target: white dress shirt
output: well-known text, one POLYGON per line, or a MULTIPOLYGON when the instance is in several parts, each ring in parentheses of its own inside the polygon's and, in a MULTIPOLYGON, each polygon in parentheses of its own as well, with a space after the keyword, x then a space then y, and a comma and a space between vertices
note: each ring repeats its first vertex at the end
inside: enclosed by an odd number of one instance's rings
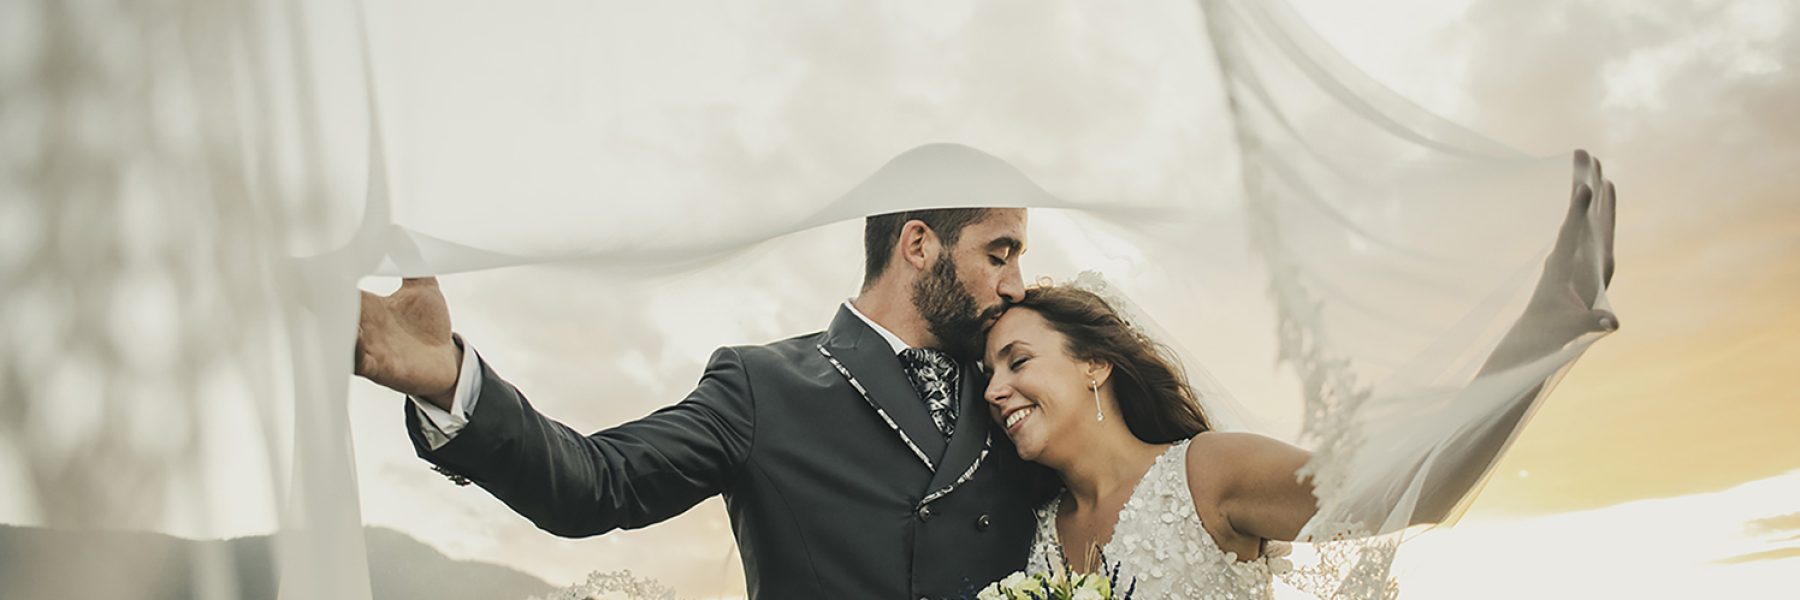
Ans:
POLYGON ((846 300, 843 305, 857 317, 864 322, 888 342, 896 355, 907 349, 912 347, 889 330, 878 324, 859 311, 850 301, 846 300))
POLYGON ((463 356, 457 381, 452 397, 452 403, 449 412, 420 397, 408 396, 421 417, 421 431, 433 451, 445 444, 467 425, 483 382, 478 355, 474 348, 464 340, 463 345, 463 356))

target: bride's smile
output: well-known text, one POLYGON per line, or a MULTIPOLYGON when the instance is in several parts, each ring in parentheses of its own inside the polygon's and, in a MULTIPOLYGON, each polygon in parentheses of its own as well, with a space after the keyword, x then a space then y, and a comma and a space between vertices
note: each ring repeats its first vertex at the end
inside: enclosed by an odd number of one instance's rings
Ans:
POLYGON ((1029 416, 1032 410, 1032 406, 1025 406, 1016 408, 1006 414, 1004 418, 1004 424, 1009 434, 1017 429, 1020 423, 1029 416))

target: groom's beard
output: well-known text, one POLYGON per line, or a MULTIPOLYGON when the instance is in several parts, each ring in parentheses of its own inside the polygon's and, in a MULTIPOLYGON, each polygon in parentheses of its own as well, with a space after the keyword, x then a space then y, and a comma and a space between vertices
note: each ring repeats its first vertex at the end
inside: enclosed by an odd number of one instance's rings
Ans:
POLYGON ((955 266, 948 256, 942 256, 925 276, 916 282, 913 292, 913 301, 925 320, 929 331, 938 339, 942 350, 960 361, 970 361, 976 359, 984 342, 983 324, 991 317, 996 316, 1005 309, 1003 303, 982 311, 957 274, 955 266))

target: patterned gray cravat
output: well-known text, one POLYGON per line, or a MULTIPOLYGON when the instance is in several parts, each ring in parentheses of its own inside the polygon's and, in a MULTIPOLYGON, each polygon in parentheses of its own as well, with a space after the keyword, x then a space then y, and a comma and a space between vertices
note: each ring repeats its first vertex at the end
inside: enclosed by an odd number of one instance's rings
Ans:
POLYGON ((953 434, 958 410, 959 372, 956 363, 945 353, 937 349, 908 348, 898 354, 909 381, 921 399, 925 402, 934 423, 947 440, 953 434))

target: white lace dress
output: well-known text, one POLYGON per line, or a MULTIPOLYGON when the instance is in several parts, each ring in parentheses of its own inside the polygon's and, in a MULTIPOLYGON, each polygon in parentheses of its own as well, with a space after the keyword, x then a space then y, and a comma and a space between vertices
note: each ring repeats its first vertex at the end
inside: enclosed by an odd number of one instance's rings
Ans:
MULTIPOLYGON (((1271 576, 1286 561, 1264 557, 1240 563, 1234 553, 1222 551, 1204 528, 1197 513, 1186 481, 1185 441, 1174 445, 1158 457, 1122 508, 1112 538, 1101 550, 1107 564, 1119 566, 1119 590, 1127 589, 1135 579, 1135 600, 1158 600, 1165 598, 1247 599, 1272 599, 1271 576)), ((1062 571, 1064 564, 1055 524, 1060 497, 1038 510, 1038 526, 1027 569, 1033 573, 1062 571)))

